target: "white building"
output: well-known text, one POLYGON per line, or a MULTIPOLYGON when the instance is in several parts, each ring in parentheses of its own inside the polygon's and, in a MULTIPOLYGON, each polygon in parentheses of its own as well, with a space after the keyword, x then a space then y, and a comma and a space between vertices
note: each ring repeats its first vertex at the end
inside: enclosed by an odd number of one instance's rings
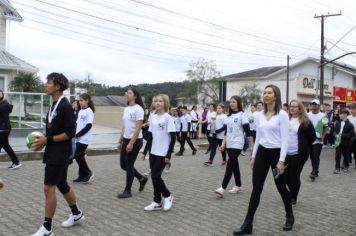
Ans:
MULTIPOLYGON (((324 103, 334 104, 339 103, 356 103, 356 68, 352 66, 338 63, 324 65, 324 103), (345 88, 345 90, 352 93, 351 98, 342 100, 335 96, 334 88, 345 88)), ((287 70, 286 66, 276 66, 272 67, 265 67, 230 75, 224 76, 222 79, 226 81, 226 98, 228 99, 233 95, 238 95, 239 91, 247 84, 255 83, 258 88, 262 91, 267 84, 274 84, 280 88, 282 97, 282 103, 286 102, 286 87, 287 70)), ((307 104, 313 99, 317 97, 318 88, 317 84, 319 75, 319 59, 309 57, 290 66, 289 79, 289 100, 296 99, 300 100, 307 104)))
POLYGON ((22 60, 18 58, 6 51, 7 43, 7 33, 9 25, 9 21, 18 21, 20 22, 24 20, 17 11, 11 4, 8 0, 0 0, 0 89, 7 93, 9 82, 15 78, 19 72, 37 73, 39 69, 22 60))

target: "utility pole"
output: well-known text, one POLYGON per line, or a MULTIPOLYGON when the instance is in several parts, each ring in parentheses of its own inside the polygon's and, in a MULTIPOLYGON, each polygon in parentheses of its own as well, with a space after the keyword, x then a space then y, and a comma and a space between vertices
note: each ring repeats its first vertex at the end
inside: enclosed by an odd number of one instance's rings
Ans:
POLYGON ((323 104, 324 102, 324 65, 325 61, 324 54, 325 49, 324 40, 324 20, 328 17, 334 16, 338 16, 342 15, 340 10, 340 13, 336 14, 334 14, 320 15, 319 16, 315 15, 314 18, 320 18, 321 20, 321 46, 320 65, 320 79, 319 83, 320 89, 320 103, 323 104))
POLYGON ((290 58, 288 54, 287 59, 287 83, 286 88, 287 86, 286 91, 286 103, 289 104, 289 74, 290 64, 289 66, 290 58))

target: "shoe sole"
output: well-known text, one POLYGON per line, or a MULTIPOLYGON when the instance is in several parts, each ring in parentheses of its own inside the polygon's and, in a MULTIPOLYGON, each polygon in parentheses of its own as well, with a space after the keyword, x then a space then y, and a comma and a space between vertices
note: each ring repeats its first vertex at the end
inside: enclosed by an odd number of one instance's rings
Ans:
POLYGON ((231 194, 235 194, 242 193, 242 190, 238 191, 234 191, 233 192, 231 191, 227 191, 231 194))
POLYGON ((147 209, 144 208, 144 211, 149 211, 147 212, 152 211, 157 211, 162 210, 162 206, 161 208, 147 209))
POLYGON ((82 181, 76 183, 84 184, 88 184, 93 181, 94 177, 94 173, 88 180, 89 181, 82 181))
POLYGON ((83 214, 82 217, 76 221, 74 221, 73 225, 68 226, 64 226, 63 224, 60 225, 64 228, 69 228, 81 223, 82 222, 85 220, 85 216, 83 214))
POLYGON ((222 198, 223 196, 223 194, 219 192, 215 191, 214 191, 218 196, 222 198))

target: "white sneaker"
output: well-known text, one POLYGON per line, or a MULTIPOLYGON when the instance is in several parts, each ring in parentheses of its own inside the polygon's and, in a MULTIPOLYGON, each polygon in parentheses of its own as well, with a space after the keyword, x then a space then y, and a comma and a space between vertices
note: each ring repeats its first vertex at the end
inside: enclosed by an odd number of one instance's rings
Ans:
POLYGON ((165 170, 164 171, 166 174, 170 172, 171 170, 171 166, 169 166, 168 163, 165 167, 165 170))
POLYGON ((168 196, 170 197, 164 198, 164 203, 163 210, 166 211, 170 210, 172 206, 173 202, 173 197, 172 195, 168 196))
POLYGON ((230 191, 229 189, 229 193, 235 194, 241 192, 242 192, 242 188, 237 186, 234 186, 230 191))
POLYGON ((73 215, 72 213, 70 214, 68 219, 66 221, 62 222, 61 226, 66 228, 71 227, 85 220, 85 218, 83 212, 82 212, 78 215, 73 215))
POLYGON ((52 230, 49 231, 42 225, 36 233, 31 235, 32 236, 54 236, 54 234, 52 230))
POLYGON ((221 186, 220 188, 216 189, 215 192, 216 193, 221 197, 223 197, 225 190, 225 188, 224 190, 221 186))
POLYGON ((142 175, 146 176, 149 176, 151 173, 151 169, 148 169, 150 170, 142 175))
POLYGON ((162 209, 162 205, 155 202, 152 202, 152 203, 144 208, 145 211, 153 211, 160 210, 162 209))
POLYGON ((242 156, 246 156, 246 151, 242 151, 241 154, 242 156))

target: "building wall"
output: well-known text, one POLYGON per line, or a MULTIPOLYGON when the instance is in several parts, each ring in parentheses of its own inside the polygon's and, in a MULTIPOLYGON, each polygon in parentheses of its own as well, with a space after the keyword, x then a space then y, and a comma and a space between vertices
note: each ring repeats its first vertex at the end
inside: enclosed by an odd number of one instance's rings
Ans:
MULTIPOLYGON (((5 50, 6 46, 6 20, 1 14, 0 16, 0 50, 5 50)), ((3 7, 1 5, 0 7, 0 13, 2 14, 4 11, 3 7)))
POLYGON ((125 107, 115 106, 96 106, 95 116, 94 123, 97 124, 109 127, 117 128, 122 129, 123 125, 122 119, 124 108, 125 107))

